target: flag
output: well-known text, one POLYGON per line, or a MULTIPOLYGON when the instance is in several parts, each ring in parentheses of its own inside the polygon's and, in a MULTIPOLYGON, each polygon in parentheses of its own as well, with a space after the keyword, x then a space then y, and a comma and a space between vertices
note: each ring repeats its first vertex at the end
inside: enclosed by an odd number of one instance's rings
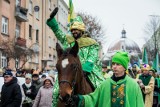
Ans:
POLYGON ((146 49, 144 48, 143 54, 142 58, 143 56, 142 60, 143 64, 148 64, 148 58, 146 49))
POLYGON ((140 63, 141 65, 139 55, 138 58, 137 64, 140 69, 140 63))
POLYGON ((72 22, 73 19, 76 18, 76 15, 74 11, 74 8, 72 0, 69 0, 69 8, 68 21, 69 23, 72 22))
POLYGON ((153 62, 152 68, 158 71, 157 72, 159 71, 159 58, 158 53, 157 53, 155 58, 153 62))

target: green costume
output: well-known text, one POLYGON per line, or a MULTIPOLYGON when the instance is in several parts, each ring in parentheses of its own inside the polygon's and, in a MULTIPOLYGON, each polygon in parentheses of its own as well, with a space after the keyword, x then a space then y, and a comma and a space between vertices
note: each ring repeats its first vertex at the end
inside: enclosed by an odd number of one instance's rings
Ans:
MULTIPOLYGON (((100 48, 98 44, 94 39, 87 37, 88 36, 84 34, 78 39, 77 39, 79 46, 79 52, 78 54, 82 65, 82 69, 86 72, 90 73, 89 74, 88 76, 90 80, 96 89, 100 84, 101 82, 102 81, 104 80, 102 73, 101 62, 100 64, 99 57, 99 50, 100 48)), ((75 39, 71 36, 64 34, 60 28, 59 27, 57 22, 54 17, 53 19, 49 20, 47 20, 47 24, 52 30, 57 38, 62 44, 64 48, 65 49, 74 45, 75 39)), ((82 31, 86 30, 85 29, 85 27, 83 23, 80 19, 79 17, 75 19, 75 23, 74 21, 72 25, 71 24, 71 29, 78 29, 82 31)), ((59 87, 58 84, 58 80, 57 80, 54 86, 53 101, 53 107, 55 107, 58 97, 58 91, 59 87)))
POLYGON ((81 100, 79 103, 79 107, 144 107, 144 106, 141 89, 140 88, 136 81, 131 78, 130 77, 126 75, 126 77, 124 79, 120 80, 117 82, 114 81, 110 78, 106 79, 94 92, 88 95, 79 95, 81 100), (116 90, 117 88, 117 92, 116 90))

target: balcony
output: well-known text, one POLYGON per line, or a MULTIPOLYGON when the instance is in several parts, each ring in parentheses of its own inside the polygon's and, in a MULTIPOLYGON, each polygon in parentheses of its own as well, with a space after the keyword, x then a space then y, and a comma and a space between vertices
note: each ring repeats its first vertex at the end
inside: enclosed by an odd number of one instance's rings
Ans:
POLYGON ((27 22, 28 21, 27 16, 28 9, 24 8, 20 6, 16 6, 16 10, 15 8, 16 12, 15 10, 15 16, 18 21, 23 22, 27 22))
POLYGON ((26 47, 26 39, 25 39, 18 37, 16 40, 15 44, 22 47, 26 47))

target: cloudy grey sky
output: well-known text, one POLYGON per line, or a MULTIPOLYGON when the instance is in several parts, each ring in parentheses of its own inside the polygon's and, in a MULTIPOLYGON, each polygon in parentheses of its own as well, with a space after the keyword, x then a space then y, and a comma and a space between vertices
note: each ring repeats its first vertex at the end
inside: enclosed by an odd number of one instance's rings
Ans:
MULTIPOLYGON (((160 0, 72 0, 74 5, 75 11, 76 12, 80 12, 78 11, 85 12, 97 17, 101 22, 105 29, 107 38, 107 41, 104 47, 107 48, 110 43, 115 40, 121 37, 121 32, 123 28, 123 25, 127 33, 127 35, 126 33, 127 38, 134 40, 140 47, 141 48, 144 43, 144 39, 142 38, 146 35, 144 32, 144 27, 147 22, 151 16, 148 15, 159 15, 160 17, 160 0)), ((67 4, 68 4, 68 0, 65 0, 67 4)))

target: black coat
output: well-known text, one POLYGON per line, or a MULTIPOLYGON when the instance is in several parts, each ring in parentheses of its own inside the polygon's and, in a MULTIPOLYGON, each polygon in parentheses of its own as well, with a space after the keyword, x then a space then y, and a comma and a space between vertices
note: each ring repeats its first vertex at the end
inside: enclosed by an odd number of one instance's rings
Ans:
POLYGON ((35 99, 37 93, 36 90, 35 86, 32 85, 28 88, 25 84, 25 82, 22 86, 23 90, 24 90, 25 96, 26 96, 33 100, 35 99), (29 93, 26 92, 29 90, 31 90, 31 92, 29 93))
POLYGON ((16 77, 12 77, 14 78, 9 82, 8 83, 4 83, 3 87, 2 85, 1 98, 1 106, 4 107, 20 107, 22 99, 22 95, 20 87, 17 82, 17 78, 16 77))

